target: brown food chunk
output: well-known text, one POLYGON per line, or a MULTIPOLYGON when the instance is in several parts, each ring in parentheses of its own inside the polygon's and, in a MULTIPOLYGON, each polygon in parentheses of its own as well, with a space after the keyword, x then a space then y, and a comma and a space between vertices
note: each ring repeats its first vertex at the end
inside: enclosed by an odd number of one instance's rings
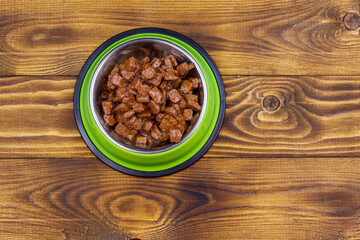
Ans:
POLYGON ((116 74, 110 75, 109 79, 111 84, 116 87, 123 86, 127 83, 126 82, 118 73, 114 73, 116 74))
POLYGON ((126 104, 132 105, 136 103, 134 96, 127 96, 129 97, 124 97, 122 100, 123 103, 128 103, 126 104))
POLYGON ((175 80, 179 79, 179 77, 177 71, 173 69, 167 68, 164 76, 164 80, 175 80))
POLYGON ((177 123, 177 120, 171 116, 167 115, 164 115, 166 116, 162 118, 160 124, 159 123, 159 127, 163 132, 167 132, 170 128, 174 127, 177 123))
POLYGON ((146 119, 151 119, 155 116, 153 115, 152 115, 150 111, 146 110, 147 111, 144 111, 140 113, 137 114, 138 117, 146 119))
POLYGON ((181 132, 183 134, 185 130, 185 124, 186 124, 184 116, 181 113, 176 119, 177 123, 175 127, 179 129, 181 132))
POLYGON ((177 66, 176 70, 177 70, 180 76, 184 76, 188 74, 188 72, 194 68, 194 66, 195 68, 194 63, 191 63, 189 64, 185 62, 177 66))
POLYGON ((136 136, 137 132, 136 130, 131 129, 127 127, 121 123, 118 123, 115 128, 115 131, 121 136, 129 140, 131 140, 136 136))
POLYGON ((160 139, 162 136, 162 134, 159 128, 155 125, 152 129, 150 133, 151 137, 157 140, 161 140, 160 139))
POLYGON ((150 58, 148 57, 146 57, 141 60, 142 64, 146 64, 146 63, 150 62, 150 58))
POLYGON ((107 83, 107 90, 111 91, 115 89, 116 87, 116 86, 112 84, 110 80, 108 80, 107 83))
POLYGON ((114 116, 115 115, 104 115, 104 121, 105 121, 107 125, 111 126, 115 125, 117 121, 114 116))
POLYGON ((191 78, 188 80, 192 82, 192 88, 194 89, 198 88, 199 84, 199 79, 197 78, 191 78))
POLYGON ((156 121, 159 122, 160 122, 163 117, 165 117, 165 114, 161 113, 160 113, 156 115, 156 121))
POLYGON ((184 80, 182 84, 181 83, 180 92, 186 94, 191 92, 192 88, 192 82, 188 80, 184 80))
POLYGON ((175 117, 177 116, 177 112, 174 107, 166 107, 163 112, 168 115, 170 115, 175 117))
POLYGON ((146 93, 151 89, 149 85, 145 84, 141 84, 137 87, 136 88, 139 94, 140 93, 146 93))
POLYGON ((149 95, 146 93, 140 93, 136 95, 136 101, 139 102, 149 102, 149 95))
POLYGON ((181 99, 178 103, 181 108, 185 108, 186 106, 186 102, 182 97, 181 99))
POLYGON ((155 102, 160 104, 163 97, 162 93, 160 91, 157 87, 155 87, 149 90, 149 94, 151 97, 155 102))
POLYGON ((147 141, 147 137, 145 136, 137 135, 135 138, 135 143, 139 144, 140 145, 146 145, 147 141))
POLYGON ((137 103, 139 102, 135 103, 132 107, 133 108, 135 112, 141 112, 145 110, 145 105, 142 103, 137 103))
POLYGON ((163 77, 164 76, 160 73, 156 73, 156 75, 153 79, 149 80, 149 83, 153 84, 155 86, 159 86, 163 77))
POLYGON ((125 118, 123 115, 124 121, 125 122, 123 122, 125 126, 131 129, 132 129, 134 128, 134 124, 136 120, 136 116, 134 115, 129 118, 125 118))
POLYGON ((124 117, 127 118, 128 118, 132 117, 135 113, 136 112, 132 109, 133 110, 130 110, 124 113, 124 117))
POLYGON ((153 122, 149 121, 145 121, 143 125, 142 131, 143 130, 145 132, 149 132, 152 126, 153 126, 153 122))
POLYGON ((195 111, 199 111, 201 110, 201 106, 196 102, 190 101, 192 102, 188 102, 187 105, 187 107, 195 111))
POLYGON ((184 109, 183 114, 184 118, 186 121, 190 121, 192 119, 193 115, 193 110, 191 109, 184 109))
POLYGON ((113 109, 114 109, 115 106, 113 102, 108 100, 106 100, 102 102, 102 106, 104 114, 107 115, 111 114, 113 109))
POLYGON ((133 57, 129 57, 131 58, 126 59, 123 64, 124 64, 124 69, 127 71, 134 71, 136 68, 136 59, 133 57))
POLYGON ((121 73, 122 77, 129 81, 129 80, 133 79, 132 78, 135 74, 134 72, 126 71, 127 70, 122 70, 121 73))
POLYGON ((121 112, 119 111, 123 112, 127 111, 131 109, 131 105, 130 107, 129 105, 124 103, 121 103, 117 105, 113 110, 113 112, 121 112))
POLYGON ((128 96, 128 93, 126 88, 125 87, 121 87, 117 89, 116 92, 116 97, 120 100, 121 100, 125 97, 128 96))
POLYGON ((143 128, 144 122, 141 120, 137 118, 135 118, 134 122, 132 127, 136 130, 141 130, 143 128))
POLYGON ((179 104, 171 102, 170 101, 169 106, 174 108, 176 110, 177 114, 179 114, 183 111, 182 110, 179 104))
POLYGON ((150 63, 150 65, 154 68, 159 68, 161 66, 162 62, 160 59, 156 58, 154 58, 150 63))
POLYGON ((198 102, 198 96, 194 94, 186 94, 185 96, 185 100, 188 102, 193 101, 194 102, 198 102))
POLYGON ((169 133, 170 137, 170 142, 172 142, 176 143, 180 142, 182 138, 182 134, 180 130, 175 128, 171 128, 169 131, 170 135, 169 133))
POLYGON ((182 80, 180 79, 178 79, 171 82, 173 88, 174 88, 178 89, 182 82, 182 80))
POLYGON ((181 96, 179 92, 175 89, 173 89, 168 92, 169 98, 171 102, 176 103, 180 101, 181 100, 181 96))
POLYGON ((148 104, 149 110, 150 108, 151 113, 156 114, 158 114, 160 111, 160 107, 155 101, 151 100, 150 100, 148 104))
POLYGON ((146 68, 146 69, 142 71, 142 76, 147 80, 151 79, 155 77, 157 72, 156 71, 153 67, 150 67, 146 68))
POLYGON ((170 56, 166 56, 164 61, 166 66, 169 68, 173 68, 177 66, 178 64, 176 58, 172 55, 168 55, 170 56))

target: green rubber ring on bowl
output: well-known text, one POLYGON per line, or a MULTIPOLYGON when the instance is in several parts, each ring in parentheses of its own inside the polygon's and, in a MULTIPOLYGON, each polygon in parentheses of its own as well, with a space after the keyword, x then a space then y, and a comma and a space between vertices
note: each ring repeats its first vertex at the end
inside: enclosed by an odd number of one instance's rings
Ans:
MULTIPOLYGON (((75 114, 79 110, 82 123, 88 137, 96 148, 106 157, 115 163, 123 167, 137 171, 144 172, 159 172, 179 166, 197 154, 204 146, 212 135, 219 119, 220 105, 224 103, 224 99, 220 99, 218 83, 211 67, 198 51, 188 44, 181 40, 175 37, 159 33, 147 32, 134 34, 120 39, 102 50, 90 64, 81 84, 79 100, 79 109, 75 106, 75 114), (195 132, 185 141, 174 148, 168 150, 163 152, 149 153, 141 153, 129 151, 118 146, 104 135, 97 125, 91 113, 90 104, 90 85, 94 72, 103 59, 113 50, 117 47, 125 43, 140 39, 158 39, 169 42, 183 49, 190 54, 199 66, 204 76, 207 87, 207 103, 203 118, 195 132)), ((224 109, 222 109, 222 117, 220 120, 222 122, 224 109)), ((76 118, 79 129, 80 130, 78 119, 76 118)))

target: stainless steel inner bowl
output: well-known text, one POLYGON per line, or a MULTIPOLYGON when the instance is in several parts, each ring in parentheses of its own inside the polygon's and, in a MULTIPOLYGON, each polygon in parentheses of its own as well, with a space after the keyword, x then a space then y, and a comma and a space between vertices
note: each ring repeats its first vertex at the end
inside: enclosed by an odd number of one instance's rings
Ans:
POLYGON ((203 118, 207 102, 207 88, 203 73, 198 64, 191 55, 180 47, 167 41, 158 39, 146 39, 142 39, 134 40, 118 46, 107 55, 105 56, 96 69, 92 79, 91 78, 90 93, 90 105, 93 117, 97 125, 104 135, 114 143, 120 147, 130 151, 141 153, 156 153, 166 151, 181 144, 189 138, 196 130, 203 118), (184 137, 180 143, 163 145, 152 149, 142 149, 127 141, 121 137, 113 130, 106 125, 102 117, 99 102, 100 88, 101 84, 107 77, 114 66, 121 63, 126 59, 133 56, 138 59, 141 59, 147 56, 151 59, 155 57, 162 58, 170 54, 174 55, 178 62, 193 62, 196 68, 189 73, 192 77, 196 77, 200 79, 199 89, 200 91, 199 102, 202 107, 199 118, 189 133, 184 137))

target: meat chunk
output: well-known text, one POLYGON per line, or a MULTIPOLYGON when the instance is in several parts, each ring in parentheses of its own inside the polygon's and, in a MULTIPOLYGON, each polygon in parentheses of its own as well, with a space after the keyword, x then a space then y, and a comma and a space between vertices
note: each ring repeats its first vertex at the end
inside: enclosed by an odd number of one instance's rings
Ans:
POLYGON ((121 100, 125 97, 128 96, 128 93, 126 88, 125 87, 121 87, 117 89, 116 92, 116 97, 119 99, 117 100, 121 100))
POLYGON ((137 132, 136 130, 131 129, 127 127, 123 124, 122 123, 118 123, 115 128, 115 131, 121 136, 129 140, 131 140, 136 136, 137 132))
POLYGON ((170 56, 166 56, 164 61, 166 66, 169 68, 173 68, 177 66, 178 66, 178 64, 176 58, 172 55, 168 55, 170 56))
POLYGON ((149 94, 154 101, 159 104, 160 104, 163 97, 163 96, 160 90, 156 87, 153 88, 149 90, 149 94))
POLYGON ((170 135, 169 133, 170 137, 170 142, 178 143, 180 142, 182 138, 182 134, 180 130, 176 128, 171 128, 169 131, 170 135))
POLYGON ((136 88, 139 94, 140 93, 146 93, 151 89, 149 85, 145 84, 141 84, 137 87, 136 88))
POLYGON ((191 109, 184 109, 183 114, 184 117, 186 121, 190 121, 192 119, 193 115, 193 110, 191 109))
POLYGON ((154 58, 150 63, 150 65, 154 68, 159 68, 161 66, 162 62, 160 59, 156 58, 154 58))
POLYGON ((143 125, 142 130, 145 132, 149 132, 152 126, 153 126, 153 122, 151 121, 145 121, 143 125))
POLYGON ((142 64, 146 64, 146 63, 150 62, 150 58, 148 57, 146 57, 142 59, 141 62, 142 64))
POLYGON ((162 136, 162 134, 159 128, 155 125, 152 129, 150 133, 151 137, 157 140, 161 140, 160 139, 162 136))
POLYGON ((199 79, 197 78, 189 78, 189 81, 193 82, 192 83, 192 88, 195 89, 199 87, 199 79))
POLYGON ((133 110, 130 110, 124 113, 123 115, 125 118, 129 118, 133 116, 135 113, 136 112, 132 109, 133 110))
POLYGON ((185 96, 185 100, 188 102, 193 101, 194 102, 198 102, 198 96, 194 94, 188 94, 186 95, 185 96))
POLYGON ((114 116, 115 115, 104 115, 104 121, 105 121, 107 125, 111 126, 115 125, 117 121, 114 116))
POLYGON ((128 71, 126 70, 122 70, 121 73, 122 77, 127 80, 128 80, 128 81, 132 79, 135 74, 135 72, 128 71))
POLYGON ((188 102, 187 105, 187 107, 195 111, 199 111, 201 110, 201 106, 196 102, 190 101, 192 102, 188 102))
POLYGON ((117 73, 114 74, 109 76, 109 80, 111 84, 115 87, 121 87, 125 85, 126 85, 126 81, 117 73))
POLYGON ((138 130, 140 130, 138 131, 142 130, 144 123, 141 119, 135 118, 135 119, 132 126, 134 128, 132 129, 138 130))
POLYGON ((137 103, 139 102, 135 103, 132 107, 133 108, 135 112, 141 112, 145 110, 145 105, 142 103, 137 103))
POLYGON ((145 69, 142 72, 142 76, 147 80, 151 79, 155 77, 157 72, 156 71, 153 67, 149 67, 145 69))
POLYGON ((124 64, 124 68, 126 71, 130 71, 130 72, 135 70, 136 68, 136 59, 133 57, 129 57, 131 58, 126 59, 123 64, 124 64))
POLYGON ((132 105, 136 103, 134 96, 126 96, 128 97, 124 97, 122 100, 123 103, 126 103, 132 106, 132 105))
POLYGON ((180 101, 181 100, 181 96, 179 92, 175 89, 173 89, 168 92, 169 98, 171 102, 176 103, 180 101))
POLYGON ((166 107, 163 112, 168 115, 170 115, 175 117, 177 116, 177 112, 174 107, 166 107))
POLYGON ((160 113, 156 115, 156 121, 159 123, 164 116, 165 118, 165 114, 161 113, 160 113))
POLYGON ((140 93, 136 95, 136 101, 138 102, 142 102, 144 103, 149 102, 150 98, 149 100, 149 95, 146 93, 140 93))
POLYGON ((137 114, 138 117, 145 119, 150 119, 154 118, 154 114, 153 116, 150 111, 146 110, 147 111, 144 111, 140 113, 137 114))
POLYGON ((194 68, 194 66, 195 68, 194 63, 191 63, 189 64, 185 62, 177 66, 176 70, 177 70, 180 76, 184 76, 188 74, 188 72, 194 68))
POLYGON ((169 106, 172 107, 176 110, 177 114, 181 114, 182 110, 182 109, 179 104, 171 102, 170 101, 169 106))
POLYGON ((149 80, 149 83, 153 84, 155 86, 159 86, 163 77, 164 76, 160 73, 156 73, 156 74, 154 78, 149 80))
POLYGON ((179 77, 177 71, 177 70, 172 69, 168 68, 168 70, 167 68, 164 76, 164 80, 175 80, 179 79, 179 77))
POLYGON ((186 102, 182 97, 181 99, 178 103, 181 108, 185 108, 186 106, 186 102))
POLYGON ((146 145, 147 141, 147 137, 145 136, 137 135, 135 138, 135 143, 139 145, 146 145))
POLYGON ((127 104, 123 103, 121 103, 117 105, 113 110, 114 113, 118 112, 122 112, 129 111, 131 108, 131 106, 127 104))
POLYGON ((158 105, 155 101, 151 100, 150 100, 148 104, 148 106, 152 114, 158 114, 160 112, 160 108, 159 103, 158 105))
POLYGON ((108 100, 106 100, 102 102, 102 108, 105 115, 110 115, 115 106, 113 102, 108 100))
POLYGON ((191 81, 187 80, 184 80, 182 84, 181 83, 180 91, 181 93, 186 94, 190 93, 192 89, 192 85, 193 85, 191 81))

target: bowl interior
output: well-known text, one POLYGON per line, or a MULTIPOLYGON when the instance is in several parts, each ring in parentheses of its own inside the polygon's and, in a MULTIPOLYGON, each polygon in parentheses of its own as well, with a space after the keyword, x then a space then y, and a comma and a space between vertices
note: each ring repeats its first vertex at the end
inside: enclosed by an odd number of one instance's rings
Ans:
POLYGON ((96 69, 92 79, 91 78, 90 95, 90 104, 92 115, 97 125, 103 134, 114 143, 120 147, 132 152, 151 153, 155 153, 162 152, 175 147, 181 144, 185 141, 195 132, 203 117, 206 107, 207 99, 206 82, 201 69, 192 56, 184 50, 176 45, 167 41, 158 39, 139 39, 130 41, 117 47, 104 57, 96 69), (101 84, 107 79, 107 77, 116 64, 120 64, 126 59, 130 57, 134 57, 137 59, 141 59, 145 57, 154 58, 162 58, 171 54, 176 58, 178 62, 192 62, 195 64, 195 68, 188 74, 188 77, 195 77, 200 79, 199 88, 199 104, 203 107, 196 122, 191 129, 188 130, 180 143, 174 144, 172 143, 158 146, 150 149, 139 148, 134 144, 118 135, 114 130, 106 125, 102 117, 101 110, 101 105, 99 97, 101 84))

